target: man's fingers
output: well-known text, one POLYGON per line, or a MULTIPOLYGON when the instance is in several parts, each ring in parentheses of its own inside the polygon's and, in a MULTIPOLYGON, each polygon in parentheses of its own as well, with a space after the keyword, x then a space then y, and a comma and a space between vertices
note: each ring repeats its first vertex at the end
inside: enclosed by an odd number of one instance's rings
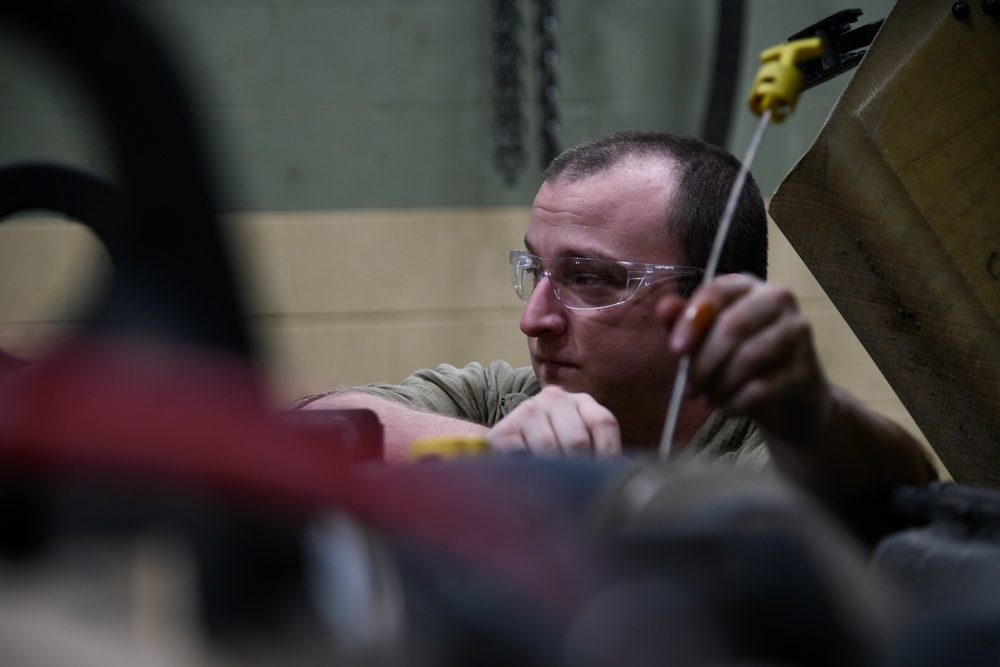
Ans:
POLYGON ((720 404, 749 380, 765 373, 774 367, 787 364, 789 358, 796 355, 796 351, 802 344, 802 331, 798 324, 800 317, 776 318, 768 321, 762 317, 754 321, 733 322, 728 317, 726 322, 720 322, 718 329, 698 353, 692 365, 691 379, 696 391, 707 394, 714 404, 720 404))
POLYGON ((692 296, 682 314, 673 326, 670 342, 672 350, 679 355, 690 355, 701 347, 713 329, 719 318, 731 304, 742 297, 752 289, 755 284, 749 277, 737 274, 731 274, 718 277, 710 283, 699 288, 692 296))
POLYGON ((600 456, 617 454, 621 451, 620 433, 617 421, 612 414, 589 395, 571 393, 553 386, 544 389, 536 396, 524 402, 489 431, 488 437, 498 450, 507 451, 526 449, 535 455, 545 456, 596 454, 600 456))
POLYGON ((589 431, 589 438, 596 456, 601 457, 615 456, 621 453, 622 445, 619 425, 612 413, 588 396, 584 395, 589 401, 580 406, 580 412, 584 422, 587 426, 589 431))

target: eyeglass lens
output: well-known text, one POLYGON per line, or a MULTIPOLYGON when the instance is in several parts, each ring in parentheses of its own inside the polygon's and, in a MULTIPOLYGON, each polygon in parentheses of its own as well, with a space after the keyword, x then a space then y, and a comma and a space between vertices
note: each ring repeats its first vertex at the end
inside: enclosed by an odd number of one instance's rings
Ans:
MULTIPOLYGON (((599 259, 577 258, 556 258, 548 261, 548 269, 544 272, 550 279, 557 297, 566 307, 591 308, 617 304, 625 298, 629 283, 629 274, 628 269, 614 262, 599 259)), ((543 271, 536 259, 529 257, 522 257, 518 264, 518 283, 521 287, 520 293, 521 299, 528 300, 541 278, 543 271)))

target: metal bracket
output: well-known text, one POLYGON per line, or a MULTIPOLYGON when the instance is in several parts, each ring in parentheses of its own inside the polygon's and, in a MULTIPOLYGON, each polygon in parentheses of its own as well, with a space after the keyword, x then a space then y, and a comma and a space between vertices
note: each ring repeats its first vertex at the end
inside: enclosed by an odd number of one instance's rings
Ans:
POLYGON ((792 41, 809 37, 818 37, 822 39, 826 47, 822 56, 797 64, 804 77, 803 91, 847 71, 858 65, 863 57, 867 47, 874 39, 885 19, 881 19, 850 31, 851 25, 864 13, 859 9, 848 9, 836 13, 792 35, 788 39, 792 41))

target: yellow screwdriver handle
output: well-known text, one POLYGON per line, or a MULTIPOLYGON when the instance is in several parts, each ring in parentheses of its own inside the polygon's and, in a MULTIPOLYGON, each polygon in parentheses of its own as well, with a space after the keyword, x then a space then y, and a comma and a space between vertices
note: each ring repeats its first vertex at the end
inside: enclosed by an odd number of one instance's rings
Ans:
POLYGON ((767 49, 760 54, 762 64, 757 75, 748 101, 751 109, 759 116, 770 108, 773 122, 781 122, 794 110, 798 97, 802 90, 804 79, 802 74, 796 65, 800 62, 821 56, 824 49, 824 43, 818 36, 794 41, 767 49))

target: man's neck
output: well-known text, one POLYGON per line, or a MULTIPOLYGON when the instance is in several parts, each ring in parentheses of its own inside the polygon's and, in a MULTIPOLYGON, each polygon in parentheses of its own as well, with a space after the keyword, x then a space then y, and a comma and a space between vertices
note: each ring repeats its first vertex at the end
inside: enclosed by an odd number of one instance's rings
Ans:
MULTIPOLYGON (((698 431, 702 427, 714 410, 711 406, 701 401, 683 400, 671 449, 676 452, 681 450, 686 444, 692 440, 698 431)), ((631 428, 624 421, 620 422, 622 442, 625 447, 635 447, 652 450, 659 447, 665 420, 666 405, 662 413, 651 418, 642 423, 634 424, 631 428)))

